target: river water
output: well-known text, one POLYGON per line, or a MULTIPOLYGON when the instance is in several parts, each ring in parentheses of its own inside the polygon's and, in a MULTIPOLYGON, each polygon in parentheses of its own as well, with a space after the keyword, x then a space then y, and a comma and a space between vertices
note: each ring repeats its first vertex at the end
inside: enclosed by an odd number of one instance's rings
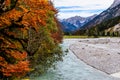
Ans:
MULTIPOLYGON (((56 64, 56 69, 49 69, 48 72, 40 76, 30 80, 117 80, 119 79, 114 79, 108 75, 102 72, 91 67, 80 60, 69 50, 69 52, 63 57, 63 61, 62 62, 58 62, 57 66, 56 64)), ((63 42, 63 44, 61 45, 63 49, 64 50, 69 49, 69 46, 79 40, 75 39, 64 39, 63 42)))

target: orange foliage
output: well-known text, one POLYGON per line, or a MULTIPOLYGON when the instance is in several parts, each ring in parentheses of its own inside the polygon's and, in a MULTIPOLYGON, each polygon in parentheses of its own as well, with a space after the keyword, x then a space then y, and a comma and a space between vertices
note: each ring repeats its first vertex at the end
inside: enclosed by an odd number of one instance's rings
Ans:
POLYGON ((0 56, 0 72, 2 72, 3 76, 9 77, 10 76, 20 77, 25 75, 26 73, 30 71, 29 64, 30 63, 26 60, 27 54, 26 52, 12 51, 14 50, 9 51, 9 50, 4 51, 6 52, 6 55, 8 55, 8 58, 13 59, 17 60, 16 61, 16 63, 12 64, 7 62, 6 59, 0 56))
POLYGON ((9 6, 10 4, 10 0, 5 0, 5 6, 9 6))
MULTIPOLYGON (((53 10, 55 11, 53 7, 54 6, 51 6, 49 2, 44 0, 27 0, 21 1, 23 0, 18 0, 17 4, 16 4, 15 8, 7 12, 2 14, 0 17, 0 29, 2 29, 8 26, 9 26, 14 22, 18 21, 20 17, 22 17, 22 21, 20 22, 19 23, 23 25, 25 26, 23 27, 31 27, 35 28, 36 32, 40 26, 41 25, 45 25, 46 23, 47 15, 47 11, 49 10, 53 10)), ((6 5, 10 4, 9 1, 11 0, 6 0, 6 5)))
POLYGON ((13 58, 17 60, 22 60, 26 59, 27 55, 27 53, 26 52, 22 52, 13 50, 6 50, 8 51, 4 51, 11 56, 13 58))
POLYGON ((29 63, 28 61, 20 61, 16 64, 9 64, 3 60, 3 64, 0 63, 0 67, 1 65, 2 67, 0 70, 3 74, 3 75, 7 77, 12 76, 20 77, 25 75, 26 73, 30 71, 29 67, 28 69, 29 63))
MULTIPOLYGON (((14 23, 20 25, 24 25, 24 29, 34 28, 37 32, 38 31, 40 26, 44 26, 46 25, 46 21, 48 17, 47 14, 48 11, 54 11, 52 12, 57 13, 56 9, 53 6, 48 0, 23 0, 25 1, 21 0, 18 0, 16 5, 15 8, 7 12, 2 14, 0 17, 0 29, 3 29, 12 25, 12 23, 14 23), (22 18, 22 19, 20 22, 19 19, 22 18)), ((7 5, 5 6, 10 5, 10 1, 12 0, 6 0, 5 4, 7 5)), ((12 35, 14 34, 13 32, 12 35)))
MULTIPOLYGON (((26 59, 28 56, 27 50, 23 49, 23 44, 20 45, 20 42, 24 41, 28 41, 28 39, 26 39, 22 38, 22 40, 18 39, 16 39, 17 35, 14 31, 13 31, 10 29, 15 27, 22 31, 24 33, 22 34, 27 33, 29 32, 27 31, 31 28, 35 30, 37 34, 38 31, 41 26, 46 26, 47 23, 46 23, 49 16, 48 15, 48 11, 53 11, 54 14, 58 13, 51 3, 47 0, 13 0, 13 2, 16 1, 14 8, 12 3, 11 5, 12 0, 5 0, 4 4, 5 2, 3 9, 4 7, 6 11, 0 12, 0 71, 2 75, 8 77, 13 76, 20 77, 26 74, 30 70, 29 65, 29 61, 26 60, 26 59), (11 58, 15 60, 12 62, 11 58), (12 8, 11 7, 12 4, 12 8), (11 9, 9 9, 10 7, 11 9)), ((53 38, 55 41, 56 42, 61 40, 61 37, 59 36, 61 32, 57 32, 53 33, 51 31, 51 34, 53 38)), ((28 36, 26 37, 28 38, 28 36)))
POLYGON ((7 40, 2 36, 0 36, 0 41, 3 43, 0 43, 0 72, 4 75, 2 76, 11 77, 9 76, 19 77, 23 76, 28 72, 30 71, 29 65, 29 61, 25 60, 27 59, 27 52, 23 51, 19 51, 18 49, 20 49, 19 45, 20 44, 16 42, 14 45, 14 41, 12 44, 11 41, 12 40, 7 40), (12 63, 11 61, 12 59, 12 63), (2 55, 3 54, 5 55, 2 55))

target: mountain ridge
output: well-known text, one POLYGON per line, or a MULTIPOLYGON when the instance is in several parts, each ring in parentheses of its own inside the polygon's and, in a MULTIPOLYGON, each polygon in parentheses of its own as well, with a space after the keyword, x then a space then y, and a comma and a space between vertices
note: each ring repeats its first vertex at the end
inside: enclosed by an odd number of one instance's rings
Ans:
POLYGON ((60 20, 61 25, 62 23, 62 28, 64 32, 73 32, 81 28, 81 26, 82 26, 91 20, 98 15, 96 14, 93 15, 88 17, 85 17, 77 16, 71 17, 66 19, 60 20))
POLYGON ((112 8, 120 4, 120 0, 114 0, 113 4, 108 8, 112 8))
POLYGON ((101 13, 92 20, 83 26, 82 27, 81 29, 88 29, 94 26, 96 26, 96 25, 101 23, 102 22, 115 17, 120 16, 120 0, 115 0, 111 6, 106 10, 101 13))

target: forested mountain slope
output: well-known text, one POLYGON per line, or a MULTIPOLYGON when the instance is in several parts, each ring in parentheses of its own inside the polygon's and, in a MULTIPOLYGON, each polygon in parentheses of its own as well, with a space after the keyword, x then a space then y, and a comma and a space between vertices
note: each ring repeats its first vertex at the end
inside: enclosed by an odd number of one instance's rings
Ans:
POLYGON ((120 22, 120 16, 113 18, 101 23, 102 24, 99 24, 87 30, 86 29, 86 33, 90 36, 94 35, 99 36, 120 36, 120 24, 119 26, 120 22))
POLYGON ((83 26, 82 27, 82 28, 87 29, 92 28, 90 27, 96 26, 96 25, 108 20, 112 18, 114 18, 118 16, 120 16, 120 0, 114 0, 114 3, 106 10, 101 13, 92 20, 83 26))

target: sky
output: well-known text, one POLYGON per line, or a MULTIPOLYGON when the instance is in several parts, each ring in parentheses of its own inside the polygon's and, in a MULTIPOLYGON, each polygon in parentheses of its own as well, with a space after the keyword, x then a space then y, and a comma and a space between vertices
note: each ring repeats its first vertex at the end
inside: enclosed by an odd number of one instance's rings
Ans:
POLYGON ((59 19, 63 19, 75 16, 79 16, 86 17, 96 14, 98 14, 110 7, 110 6, 113 2, 115 0, 50 0, 53 1, 54 6, 58 9, 59 13, 58 12, 58 17, 59 19))

